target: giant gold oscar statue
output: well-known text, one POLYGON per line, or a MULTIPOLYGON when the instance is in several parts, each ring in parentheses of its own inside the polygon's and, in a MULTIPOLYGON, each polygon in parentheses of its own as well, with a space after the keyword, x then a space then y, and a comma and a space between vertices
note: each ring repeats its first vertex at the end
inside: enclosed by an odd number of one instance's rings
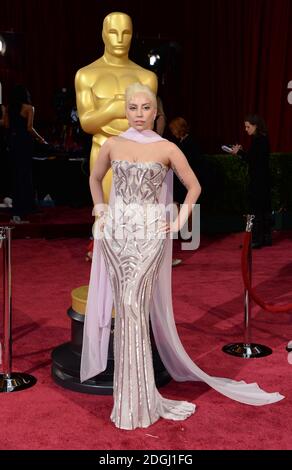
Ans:
MULTIPOLYGON (((134 82, 139 82, 150 87, 156 95, 157 89, 157 78, 155 74, 131 61, 128 56, 132 35, 132 20, 126 13, 114 12, 106 16, 103 23, 102 37, 105 47, 103 56, 92 63, 80 69, 76 74, 75 83, 78 114, 81 125, 84 131, 93 135, 90 162, 91 170, 97 158, 101 146, 107 138, 119 134, 128 129, 128 123, 125 114, 125 90, 128 85, 134 82)), ((108 199, 111 183, 111 169, 104 179, 103 184, 105 203, 108 199)))
MULTIPOLYGON (((155 94, 157 93, 157 78, 155 74, 130 60, 128 56, 132 37, 132 20, 126 13, 114 12, 107 15, 103 22, 102 38, 105 46, 103 56, 78 71, 75 78, 76 95, 78 114, 82 128, 86 132, 93 135, 90 159, 90 170, 98 157, 100 148, 107 138, 119 134, 128 129, 128 122, 125 116, 125 90, 128 85, 134 82, 139 82, 150 87, 155 94)), ((106 381, 104 386, 92 381, 92 384, 79 383, 79 363, 76 367, 74 354, 70 354, 72 349, 80 350, 82 342, 82 335, 79 327, 85 312, 87 298, 88 286, 82 286, 72 290, 72 308, 67 311, 72 320, 71 337, 71 342, 60 346, 54 350, 52 372, 54 380, 61 385, 79 391, 89 391, 89 393, 111 393, 111 383, 108 387, 106 381)), ((103 181, 104 201, 108 202, 111 184, 111 169, 105 177, 103 181)))
MULTIPOLYGON (((133 32, 131 19, 127 14, 119 12, 112 12, 106 16, 103 22, 102 38, 105 46, 103 56, 92 63, 78 70, 75 79, 76 96, 78 113, 81 125, 84 131, 93 135, 90 159, 90 169, 92 169, 99 153, 100 148, 108 137, 117 135, 128 129, 128 122, 125 116, 125 90, 128 85, 134 82, 139 82, 150 87, 156 95, 157 89, 157 78, 155 74, 130 60, 128 56, 133 32)), ((73 302, 75 306, 75 298, 78 294, 78 307, 85 311, 87 288, 82 286, 81 290, 74 290, 73 302)), ((110 169, 103 181, 104 201, 108 202, 111 184, 112 174, 110 169)))

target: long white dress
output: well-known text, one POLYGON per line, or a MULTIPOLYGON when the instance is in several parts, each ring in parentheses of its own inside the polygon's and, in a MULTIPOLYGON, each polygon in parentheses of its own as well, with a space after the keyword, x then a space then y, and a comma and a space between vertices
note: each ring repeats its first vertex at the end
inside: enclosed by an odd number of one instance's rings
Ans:
POLYGON ((195 410, 195 405, 185 402, 176 402, 162 398, 155 385, 149 327, 149 314, 153 288, 159 267, 164 254, 166 239, 159 230, 160 222, 163 222, 164 214, 158 207, 159 194, 168 168, 159 163, 133 163, 126 161, 113 161, 112 166, 116 197, 115 211, 105 226, 102 248, 111 281, 115 311, 114 353, 115 360, 114 379, 114 406, 111 416, 112 421, 120 428, 131 429, 138 427, 146 427, 155 422, 160 416, 175 419, 183 419, 191 415, 195 410))

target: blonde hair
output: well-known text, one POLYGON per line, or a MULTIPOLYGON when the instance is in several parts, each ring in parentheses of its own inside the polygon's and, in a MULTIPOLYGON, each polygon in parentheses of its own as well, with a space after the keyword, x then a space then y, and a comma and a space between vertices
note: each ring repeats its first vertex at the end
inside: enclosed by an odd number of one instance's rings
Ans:
POLYGON ((131 84, 126 88, 125 93, 126 103, 130 103, 129 102, 133 96, 137 93, 143 93, 147 95, 151 100, 155 108, 157 109, 157 100, 156 96, 152 91, 147 85, 143 85, 139 82, 136 82, 131 84))

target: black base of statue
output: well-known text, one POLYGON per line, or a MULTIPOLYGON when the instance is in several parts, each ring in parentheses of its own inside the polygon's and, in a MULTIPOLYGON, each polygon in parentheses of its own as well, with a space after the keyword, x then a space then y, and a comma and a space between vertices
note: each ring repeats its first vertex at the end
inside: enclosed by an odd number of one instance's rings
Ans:
MULTIPOLYGON (((56 383, 65 388, 79 392, 104 395, 111 395, 113 392, 113 378, 114 366, 113 345, 114 319, 112 319, 112 326, 110 336, 108 358, 107 367, 105 371, 89 380, 80 384, 80 365, 83 331, 84 315, 78 313, 71 308, 67 312, 71 320, 71 341, 61 345, 54 349, 52 353, 52 377, 56 383)), ((158 353, 153 336, 151 331, 151 345, 152 349, 154 370, 156 386, 159 387, 168 383, 171 379, 162 362, 158 353)))

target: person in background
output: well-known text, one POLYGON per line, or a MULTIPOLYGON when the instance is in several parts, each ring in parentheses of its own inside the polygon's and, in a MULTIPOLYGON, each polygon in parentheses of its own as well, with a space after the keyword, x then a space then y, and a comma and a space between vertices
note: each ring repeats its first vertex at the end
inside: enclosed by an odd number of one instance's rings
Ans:
POLYGON ((5 121, 6 109, 4 105, 2 104, 0 104, 0 153, 1 157, 5 154, 7 145, 6 132, 7 134, 5 127, 5 121))
POLYGON ((232 154, 237 155, 248 164, 248 173, 249 177, 248 190, 248 196, 249 210, 251 214, 256 215, 253 221, 252 234, 252 248, 259 248, 272 245, 271 214, 271 184, 269 160, 270 158, 270 147, 267 128, 263 118, 255 114, 250 114, 246 116, 244 123, 246 132, 252 138, 250 148, 245 152, 240 144, 232 146, 232 154))
POLYGON ((157 98, 157 114, 154 125, 154 131, 161 136, 163 136, 165 130, 166 124, 166 116, 164 110, 162 101, 160 97, 158 95, 157 98))
POLYGON ((10 154, 12 177, 12 195, 13 205, 12 212, 13 216, 11 221, 14 223, 27 223, 28 221, 23 219, 34 210, 34 196, 32 178, 33 139, 37 139, 41 143, 46 143, 45 139, 34 129, 34 107, 32 106, 30 93, 24 85, 16 85, 13 89, 10 95, 6 114, 5 115, 5 125, 8 130, 8 142, 10 154))
MULTIPOLYGON (((171 133, 176 139, 176 143, 180 149, 186 157, 190 166, 198 178, 199 181, 203 188, 203 185, 201 180, 200 161, 201 159, 199 149, 192 136, 190 132, 189 126, 186 120, 182 117, 175 117, 170 121, 169 125, 169 129, 171 133)), ((174 187, 173 191, 174 197, 174 201, 178 204, 182 204, 186 194, 186 189, 176 176, 174 179, 174 187)), ((173 267, 181 263, 181 260, 174 258, 173 261, 173 267)))
MULTIPOLYGON (((190 132, 190 128, 188 122, 182 117, 176 117, 170 121, 169 125, 169 129, 171 133, 175 138, 177 144, 180 149, 185 155, 187 159, 190 166, 197 176, 199 181, 202 185, 201 178, 201 157, 199 148, 190 132)), ((174 184, 174 199, 177 203, 181 204, 185 198, 186 190, 179 180, 175 177, 174 184)))
POLYGON ((0 128, 4 127, 4 120, 5 110, 5 106, 2 104, 0 104, 0 128))

